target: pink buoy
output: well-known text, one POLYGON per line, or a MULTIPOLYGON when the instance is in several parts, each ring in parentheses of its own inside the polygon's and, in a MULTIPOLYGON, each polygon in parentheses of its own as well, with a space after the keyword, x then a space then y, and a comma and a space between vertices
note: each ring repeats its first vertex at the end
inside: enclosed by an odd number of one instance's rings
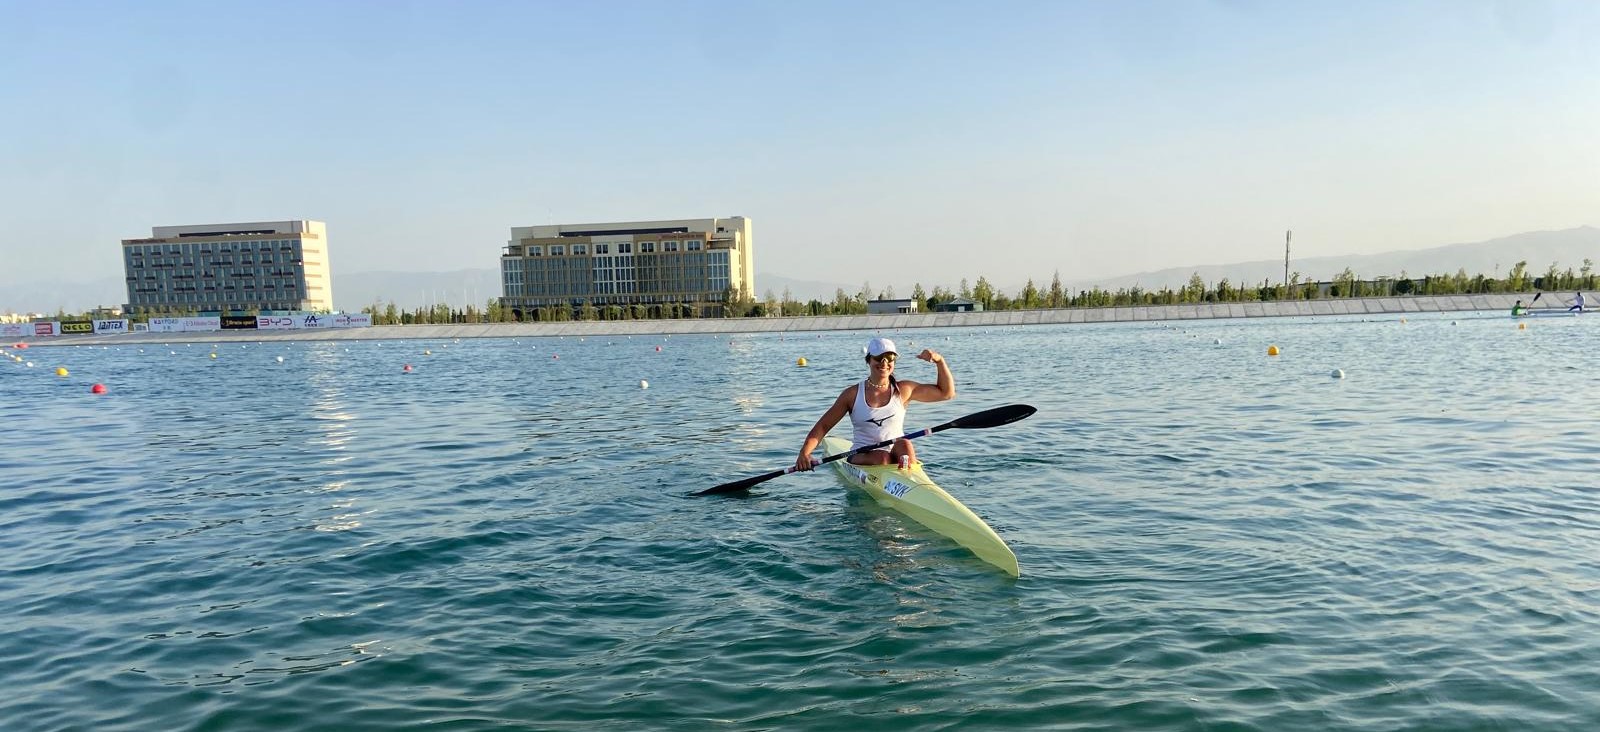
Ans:
POLYGON ((663 350, 662 349, 659 345, 655 347, 655 351, 657 352, 661 352, 663 350))
POLYGON ((409 364, 405 364, 403 367, 403 372, 409 373, 413 371, 413 367, 409 364))

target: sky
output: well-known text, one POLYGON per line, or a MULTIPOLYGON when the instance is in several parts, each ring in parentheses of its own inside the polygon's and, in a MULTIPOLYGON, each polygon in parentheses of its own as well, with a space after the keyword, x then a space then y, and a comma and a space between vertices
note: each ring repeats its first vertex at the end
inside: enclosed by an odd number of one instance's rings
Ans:
POLYGON ((61 2, 0 0, 0 100, 0 283, 121 277, 120 242, 165 225, 297 219, 327 222, 333 271, 494 269, 512 226, 742 215, 754 219, 756 272, 787 278, 928 288, 983 276, 1002 287, 1054 274, 1075 282, 1170 267, 1279 258, 1289 228, 1297 256, 1326 256, 1424 248, 1600 222, 1600 4, 1586 0, 1022 2, 695 2, 393 2, 61 2))

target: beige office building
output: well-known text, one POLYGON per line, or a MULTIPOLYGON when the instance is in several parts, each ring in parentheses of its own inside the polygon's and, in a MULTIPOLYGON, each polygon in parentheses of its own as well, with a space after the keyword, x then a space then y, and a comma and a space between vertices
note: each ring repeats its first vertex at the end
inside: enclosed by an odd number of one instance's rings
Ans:
POLYGON ((327 237, 323 221, 294 220, 285 221, 154 227, 150 238, 121 240, 129 300, 124 309, 127 313, 262 311, 332 312, 333 306, 327 237))
POLYGON ((754 294, 752 222, 746 217, 717 218, 514 227, 501 259, 504 306, 529 314, 540 308, 568 308, 575 314, 586 305, 596 307, 644 305, 654 317, 670 306, 700 306, 707 317, 720 314, 727 294, 754 294))

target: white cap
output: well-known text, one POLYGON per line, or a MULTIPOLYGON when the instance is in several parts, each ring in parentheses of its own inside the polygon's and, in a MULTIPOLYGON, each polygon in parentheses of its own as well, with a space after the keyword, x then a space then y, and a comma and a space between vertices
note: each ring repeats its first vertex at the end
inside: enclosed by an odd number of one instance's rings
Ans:
POLYGON ((885 338, 872 338, 865 349, 868 356, 879 356, 885 353, 897 353, 896 346, 892 340, 885 338))

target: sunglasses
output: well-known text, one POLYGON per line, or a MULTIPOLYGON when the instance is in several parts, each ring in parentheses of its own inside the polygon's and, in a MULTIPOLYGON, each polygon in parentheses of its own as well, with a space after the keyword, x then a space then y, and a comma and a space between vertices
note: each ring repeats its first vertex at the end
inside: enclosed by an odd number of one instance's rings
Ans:
POLYGON ((869 356, 869 358, 879 362, 894 363, 897 359, 897 355, 894 353, 887 353, 877 356, 869 356))

